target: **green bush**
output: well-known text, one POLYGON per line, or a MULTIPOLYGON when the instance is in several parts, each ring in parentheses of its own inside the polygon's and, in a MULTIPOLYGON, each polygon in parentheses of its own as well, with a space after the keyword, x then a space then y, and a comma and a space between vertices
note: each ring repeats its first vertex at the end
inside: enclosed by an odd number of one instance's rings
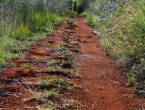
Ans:
POLYGON ((16 58, 20 57, 19 53, 23 50, 27 50, 31 44, 36 42, 39 39, 45 36, 43 32, 47 32, 47 34, 51 34, 50 33, 56 24, 60 23, 61 19, 58 15, 52 12, 47 11, 47 9, 46 5, 48 1, 40 0, 26 0, 16 1, 11 0, 2 8, 0 7, 0 32, 0 66, 6 63, 6 61, 16 58))
POLYGON ((18 24, 13 34, 15 38, 20 39, 24 38, 29 36, 30 32, 30 30, 29 30, 28 26, 25 25, 21 22, 22 23, 18 24))
POLYGON ((87 17, 88 14, 87 11, 85 11, 81 13, 78 15, 81 17, 87 17))
POLYGON ((31 30, 34 31, 42 31, 40 30, 44 31, 46 27, 47 27, 49 22, 47 18, 45 13, 41 12, 37 13, 34 13, 32 17, 32 20, 30 21, 30 25, 29 25, 31 30))
POLYGON ((91 9, 89 9, 94 11, 89 11, 93 14, 90 16, 88 16, 87 21, 88 25, 92 27, 97 27, 100 32, 102 32, 103 36, 101 40, 101 45, 102 47, 108 55, 112 56, 118 63, 122 63, 125 69, 127 66, 127 73, 128 81, 130 85, 135 86, 136 82, 137 81, 144 85, 145 85, 144 81, 145 63, 145 12, 145 1, 141 0, 133 1, 134 0, 126 1, 120 1, 115 9, 115 11, 108 7, 110 7, 110 1, 105 0, 105 1, 94 0, 96 1, 91 4, 91 9))
POLYGON ((100 26, 100 20, 98 16, 91 14, 93 15, 88 15, 87 18, 87 23, 89 26, 94 28, 95 27, 99 28, 100 26))
POLYGON ((101 40, 101 45, 103 48, 109 55, 114 57, 117 61, 117 62, 122 63, 126 66, 123 67, 129 67, 130 69, 129 73, 133 76, 129 76, 128 74, 128 81, 130 84, 135 86, 135 81, 139 81, 140 83, 144 84, 143 74, 145 70, 145 60, 144 62, 145 57, 144 53, 145 53, 145 10, 145 4, 142 0, 138 0, 138 1, 131 4, 126 4, 119 6, 113 16, 108 21, 104 29, 105 30, 106 30, 104 37, 101 40), (138 76, 140 77, 135 77, 138 76))
POLYGON ((47 31, 48 29, 52 29, 54 25, 59 23, 61 20, 61 18, 57 15, 53 13, 49 12, 40 12, 38 13, 34 13, 32 17, 32 18, 29 23, 30 29, 32 31, 47 31))
POLYGON ((75 11, 79 14, 83 12, 85 8, 85 7, 87 4, 87 0, 72 0, 73 6, 73 11, 75 11))
POLYGON ((130 6, 126 4, 124 7, 118 8, 118 9, 115 14, 115 16, 111 18, 106 26, 106 30, 107 30, 103 39, 101 40, 102 46, 106 51, 108 53, 110 53, 110 55, 116 58, 120 62, 125 62, 137 56, 142 53, 144 49, 142 48, 141 44, 143 44, 144 39, 141 37, 143 33, 143 32, 139 26, 138 22, 136 21, 138 18, 139 13, 140 9, 136 4, 133 4, 130 6), (124 10, 124 13, 122 13, 122 10, 124 10))

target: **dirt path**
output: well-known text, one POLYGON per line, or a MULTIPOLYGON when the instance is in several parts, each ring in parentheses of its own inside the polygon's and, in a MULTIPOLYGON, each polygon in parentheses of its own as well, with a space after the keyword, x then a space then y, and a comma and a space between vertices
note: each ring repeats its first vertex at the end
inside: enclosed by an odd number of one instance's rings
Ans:
POLYGON ((46 38, 42 39, 35 44, 31 46, 30 51, 23 52, 24 59, 20 59, 14 60, 8 64, 8 68, 0 73, 0 108, 7 109, 40 109, 42 106, 52 108, 56 110, 77 110, 75 109, 84 110, 144 110, 144 100, 140 98, 135 98, 132 88, 127 87, 127 82, 122 73, 121 70, 116 69, 114 62, 111 58, 107 57, 101 48, 100 49, 99 41, 86 24, 85 19, 81 18, 76 18, 74 24, 69 21, 63 21, 61 26, 57 28, 53 35, 45 37, 46 38), (58 93, 55 97, 49 94, 52 90, 58 93))
POLYGON ((134 98, 133 89, 127 87, 127 82, 123 75, 123 73, 119 70, 117 70, 115 66, 114 61, 107 57, 103 51, 100 47, 98 39, 90 32, 90 30, 86 24, 84 19, 78 18, 80 19, 76 19, 77 26, 79 26, 72 30, 73 34, 72 35, 79 39, 79 43, 81 47, 81 50, 82 54, 75 58, 75 61, 82 77, 82 79, 80 83, 82 85, 83 89, 82 91, 76 91, 72 93, 70 97, 75 97, 78 101, 84 105, 84 106, 83 110, 142 110, 143 108, 143 101, 142 99, 134 98))

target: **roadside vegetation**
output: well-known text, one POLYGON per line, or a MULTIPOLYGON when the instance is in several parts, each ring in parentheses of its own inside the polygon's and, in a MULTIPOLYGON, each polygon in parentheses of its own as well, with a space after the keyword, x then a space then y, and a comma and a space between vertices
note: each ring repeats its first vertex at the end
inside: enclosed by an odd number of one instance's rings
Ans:
POLYGON ((87 21, 88 25, 92 27, 96 30, 97 30, 97 36, 102 39, 101 40, 101 45, 107 54, 111 56, 124 68, 127 75, 130 86, 135 86, 136 90, 141 87, 141 90, 144 90, 144 85, 145 85, 144 81, 145 75, 144 77, 145 67, 145 43, 144 45, 145 37, 144 38, 145 34, 144 35, 145 29, 145 2, 142 0, 136 0, 138 1, 133 0, 127 1, 129 0, 118 1, 120 0, 104 0, 106 1, 95 0, 94 2, 90 3, 90 7, 87 12, 91 13, 92 14, 87 14, 87 21))
POLYGON ((33 43, 39 39, 43 37, 47 34, 48 35, 52 32, 55 25, 59 24, 62 19, 59 15, 54 12, 56 11, 54 8, 50 10, 47 8, 50 7, 46 4, 49 2, 42 0, 8 0, 4 0, 0 2, 0 48, 0 65, 3 65, 9 60, 21 57, 20 53, 21 51, 29 49, 29 46, 33 43))

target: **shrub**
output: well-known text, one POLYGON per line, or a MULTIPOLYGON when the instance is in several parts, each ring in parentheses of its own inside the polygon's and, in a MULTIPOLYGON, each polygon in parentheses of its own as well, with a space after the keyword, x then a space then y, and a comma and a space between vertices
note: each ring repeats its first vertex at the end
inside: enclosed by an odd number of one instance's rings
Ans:
POLYGON ((89 26, 95 28, 93 27, 98 27, 99 29, 100 25, 100 21, 99 17, 98 17, 95 15, 88 15, 87 18, 87 23, 89 26))
POLYGON ((47 31, 48 29, 52 29, 54 25, 59 23, 61 19, 58 15, 55 14, 50 12, 51 13, 45 12, 41 12, 37 13, 34 13, 32 17, 32 18, 29 23, 31 24, 29 24, 31 31, 47 31))
POLYGON ((46 13, 40 12, 38 13, 34 13, 30 22, 29 21, 30 25, 29 24, 31 31, 44 31, 46 27, 48 24, 48 20, 46 16, 46 13))
POLYGON ((142 53, 143 48, 141 47, 143 46, 139 45, 143 43, 143 39, 141 37, 143 33, 141 29, 142 28, 139 28, 138 24, 136 21, 136 20, 138 17, 138 13, 140 9, 138 8, 136 4, 133 4, 130 6, 126 4, 124 7, 120 8, 116 11, 115 16, 111 18, 106 26, 106 33, 104 37, 101 41, 102 45, 102 47, 104 47, 107 53, 108 53, 117 59, 121 62, 125 62, 137 56, 142 53), (124 10, 124 12, 122 15, 122 10, 124 10))
POLYGON ((20 39, 22 39, 28 37, 30 33, 28 26, 24 25, 22 22, 18 24, 13 34, 15 38, 20 39))
POLYGON ((139 81, 141 83, 139 84, 144 84, 144 78, 143 80, 144 75, 143 74, 145 66, 144 63, 145 63, 144 59, 145 57, 144 52, 145 54, 145 43, 144 45, 145 39, 145 34, 144 36, 145 30, 145 4, 143 1, 139 0, 138 2, 134 2, 132 5, 126 4, 119 6, 113 16, 108 21, 108 22, 105 27, 106 32, 104 37, 101 40, 101 44, 104 49, 107 53, 115 58, 119 63, 123 63, 125 66, 123 67, 129 67, 130 69, 129 73, 132 75, 127 75, 128 77, 128 81, 130 84, 132 86, 136 84, 135 81, 139 81))
POLYGON ((88 14, 87 11, 85 11, 81 13, 78 15, 82 17, 87 17, 88 14))
POLYGON ((128 80, 131 86, 135 86, 137 80, 139 83, 144 85, 145 60, 145 33, 145 1, 141 0, 133 1, 134 0, 127 1, 127 0, 116 2, 115 1, 111 2, 108 0, 103 1, 95 0, 95 3, 91 5, 91 9, 92 15, 88 17, 88 24, 92 27, 97 27, 99 31, 103 31, 103 37, 101 40, 101 44, 102 48, 106 51, 106 53, 115 58, 118 63, 120 63, 124 64, 125 69, 127 66, 127 72, 130 74, 127 74, 128 80), (97 20, 93 20, 96 19, 92 16, 96 16, 100 19, 97 20), (98 21, 99 23, 100 21, 99 26, 98 25, 98 21), (129 71, 128 67, 129 68, 131 69, 129 71), (115 6, 112 4, 116 4, 115 6))
POLYGON ((53 27, 61 21, 61 18, 57 15, 52 12, 48 12, 47 9, 47 3, 50 3, 50 1, 38 0, 20 0, 22 1, 14 0, 9 0, 7 3, 6 1, 0 2, 0 3, 4 3, 0 5, 0 50, 1 55, 0 56, 0 65, 6 64, 5 63, 6 61, 14 58, 18 58, 21 51, 22 50, 26 50, 31 44, 37 42, 35 41, 45 36, 44 34, 47 30, 47 34, 50 34, 52 31, 53 27))

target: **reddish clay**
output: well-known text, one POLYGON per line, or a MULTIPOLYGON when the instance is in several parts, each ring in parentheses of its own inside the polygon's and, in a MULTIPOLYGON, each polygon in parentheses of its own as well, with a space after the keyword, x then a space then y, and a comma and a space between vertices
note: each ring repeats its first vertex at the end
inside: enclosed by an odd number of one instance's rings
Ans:
POLYGON ((36 50, 32 50, 31 49, 30 54, 39 55, 46 56, 51 55, 46 51, 38 49, 37 50, 35 49, 36 50))
POLYGON ((4 71, 0 73, 1 78, 13 78, 26 77, 34 77, 35 76, 33 72, 29 69, 24 68, 20 67, 13 67, 15 68, 11 68, 4 71))
POLYGON ((18 60, 14 60, 12 63, 20 64, 27 63, 29 61, 22 59, 16 59, 18 60))

